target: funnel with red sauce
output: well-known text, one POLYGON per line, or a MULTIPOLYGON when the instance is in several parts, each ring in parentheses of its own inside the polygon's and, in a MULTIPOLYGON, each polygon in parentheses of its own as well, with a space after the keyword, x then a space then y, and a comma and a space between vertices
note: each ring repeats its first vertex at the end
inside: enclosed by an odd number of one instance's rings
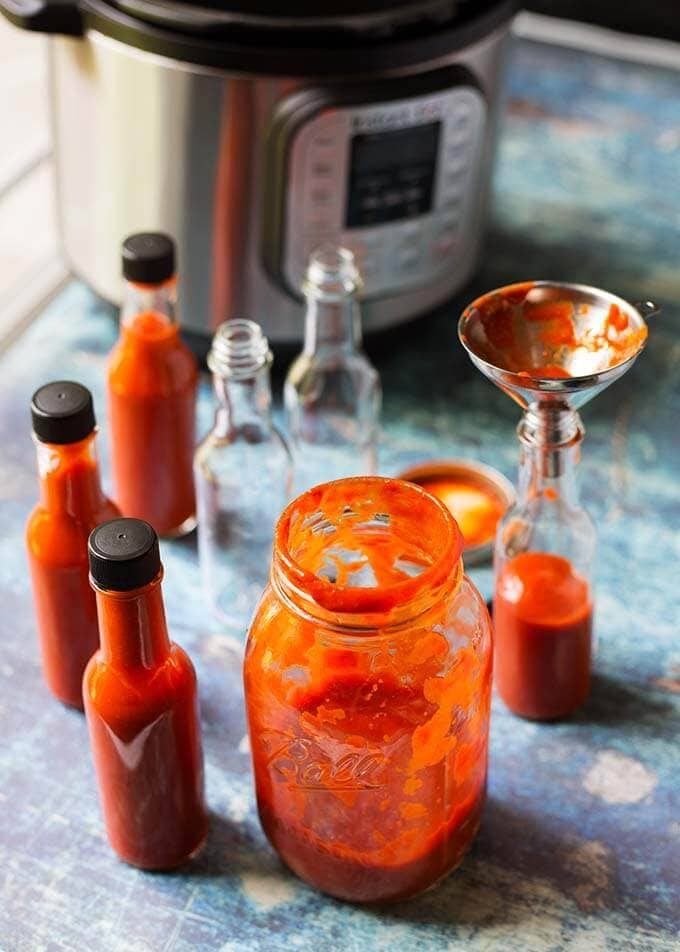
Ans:
POLYGON ((467 307, 459 322, 459 336, 474 365, 525 409, 518 431, 522 448, 516 505, 499 521, 494 552, 495 584, 494 606, 496 687, 512 712, 531 719, 552 720, 565 717, 585 701, 589 693, 594 604, 591 581, 596 535, 593 523, 579 502, 575 476, 583 430, 577 409, 629 369, 645 345, 648 330, 644 318, 658 309, 650 302, 634 306, 608 292, 581 285, 541 281, 507 286, 483 295, 467 307))
POLYGON ((658 309, 649 301, 635 306, 608 292, 584 285, 538 281, 510 285, 490 292, 473 301, 464 311, 459 323, 459 336, 472 361, 484 374, 525 408, 532 404, 551 403, 561 399, 573 410, 581 406, 630 368, 647 341, 647 326, 644 319, 658 309))

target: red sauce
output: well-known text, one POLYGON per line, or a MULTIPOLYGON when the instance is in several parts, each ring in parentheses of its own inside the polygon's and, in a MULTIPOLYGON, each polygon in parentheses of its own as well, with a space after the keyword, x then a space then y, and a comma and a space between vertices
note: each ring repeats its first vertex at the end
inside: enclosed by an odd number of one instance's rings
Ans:
POLYGON ((545 365, 533 367, 527 370, 520 371, 518 375, 522 376, 538 378, 559 378, 566 379, 572 376, 565 368, 558 365, 547 364, 545 365))
POLYGON ((207 834, 207 816, 204 803, 202 753, 198 715, 196 678, 190 659, 179 646, 170 642, 167 633, 159 576, 150 585, 128 592, 97 591, 102 646, 88 664, 82 687, 94 761, 108 837, 113 849, 126 862, 145 869, 170 869, 183 863, 199 850, 207 834))
POLYGON ((611 304, 600 331, 588 326, 583 329, 574 318, 588 314, 588 306, 557 298, 541 299, 541 286, 526 282, 498 289, 475 300, 466 310, 465 316, 476 310, 483 332, 483 339, 476 339, 475 348, 483 358, 496 365, 524 376, 537 377, 570 377, 563 368, 564 358, 578 348, 594 352, 607 350, 607 367, 613 367, 628 360, 638 352, 648 333, 646 324, 636 329, 631 327, 628 315, 616 304, 611 304), (526 367, 526 355, 535 349, 537 345, 541 345, 540 363, 526 367), (535 300, 530 298, 535 290, 535 300))
POLYGON ((411 738, 418 725, 424 730, 437 709, 417 690, 409 690, 386 678, 370 679, 349 676, 332 679, 318 692, 300 697, 298 712, 307 725, 324 724, 323 734, 310 731, 309 739, 281 745, 286 731, 271 732, 269 765, 255 761, 260 817, 267 836, 296 874, 321 890, 346 900, 368 902, 406 898, 439 880, 460 862, 478 829, 485 797, 486 756, 473 745, 463 745, 435 763, 426 760, 415 775, 411 738), (458 794, 453 804, 444 795, 447 777, 456 774, 458 794), (355 752, 339 760, 333 754, 333 745, 354 747, 355 752), (271 770, 287 783, 285 789, 271 782, 271 770), (405 803, 404 789, 412 798, 405 803), (353 820, 348 826, 348 806, 353 820))
POLYGON ((53 694, 66 705, 82 709, 82 676, 88 661, 99 645, 95 597, 88 583, 87 537, 96 524, 118 516, 118 509, 102 492, 94 450, 95 433, 76 443, 57 445, 40 443, 38 452, 44 457, 41 463, 41 499, 28 520, 26 538, 45 681, 53 694))
POLYGON ((497 525, 506 508, 497 495, 472 480, 442 476, 434 476, 416 479, 417 483, 442 501, 452 513, 463 535, 466 549, 489 543, 494 537, 497 525))
POLYGON ((195 408, 198 373, 195 357, 179 336, 178 327, 164 315, 152 312, 139 314, 122 322, 120 339, 110 356, 108 376, 109 414, 112 444, 112 461, 118 502, 124 515, 147 520, 161 536, 176 534, 194 515, 193 455, 195 442, 195 408))
POLYGON ((589 694, 593 608, 587 581, 576 572, 567 559, 547 553, 530 552, 517 555, 505 564, 497 581, 494 603, 495 661, 496 682, 500 696, 514 713, 533 719, 554 719, 565 716, 582 704, 589 694))
POLYGON ((444 506, 414 485, 394 480, 355 478, 315 487, 290 505, 277 524, 272 579, 252 623, 244 666, 244 682, 258 805, 264 830, 286 863, 304 880, 338 898, 361 902, 394 901, 425 890, 458 864, 477 831, 485 795, 491 668, 490 633, 484 606, 462 575, 460 533, 444 506), (375 583, 358 583, 355 574, 369 563, 375 583), (421 568, 420 575, 404 570, 404 565, 421 568))

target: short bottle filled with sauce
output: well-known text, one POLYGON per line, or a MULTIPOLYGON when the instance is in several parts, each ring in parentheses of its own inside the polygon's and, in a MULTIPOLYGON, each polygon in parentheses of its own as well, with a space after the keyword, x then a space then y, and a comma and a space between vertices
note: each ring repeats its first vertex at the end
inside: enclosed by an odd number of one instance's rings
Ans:
POLYGON ((66 705, 82 709, 82 677, 87 663, 99 645, 95 597, 88 583, 87 539, 95 525, 118 515, 118 509, 104 494, 101 485, 95 446, 96 428, 92 396, 84 386, 71 381, 56 381, 43 386, 33 395, 31 406, 33 433, 36 446, 41 498, 28 520, 26 537, 45 681, 53 694, 66 705))
POLYGON ((168 638, 161 588, 162 571, 157 534, 147 522, 124 518, 103 523, 92 532, 89 541, 90 578, 97 598, 101 648, 90 660, 83 681, 83 695, 97 780, 109 842, 119 857, 130 864, 147 870, 175 868, 194 856, 201 848, 207 833, 207 817, 204 799, 203 763, 195 671, 187 654, 168 638))
POLYGON ((108 395, 114 480, 117 501, 124 515, 149 521, 160 536, 173 537, 185 534, 195 527, 195 505, 193 475, 193 456, 195 440, 195 414, 198 371, 196 359, 180 337, 175 311, 177 285, 174 242, 165 234, 143 233, 127 237, 122 246, 124 284, 120 337, 109 358, 108 373, 108 395))
POLYGON ((317 486, 290 503, 277 524, 271 577, 250 629, 244 665, 244 681, 259 814, 268 838, 291 869, 313 886, 343 900, 367 902, 405 899, 430 887, 459 864, 477 831, 485 798, 491 679, 491 630, 486 606, 462 571, 462 537, 452 515, 440 501, 411 483, 374 477, 353 477, 317 486))
POLYGON ((499 524, 495 552, 496 581, 493 608, 496 684, 501 698, 514 713, 532 720, 555 720, 566 716, 583 704, 589 694, 593 635, 593 594, 591 577, 596 537, 594 524, 579 502, 576 480, 576 467, 583 433, 577 414, 564 409, 543 415, 527 410, 519 428, 521 456, 517 503, 499 524))

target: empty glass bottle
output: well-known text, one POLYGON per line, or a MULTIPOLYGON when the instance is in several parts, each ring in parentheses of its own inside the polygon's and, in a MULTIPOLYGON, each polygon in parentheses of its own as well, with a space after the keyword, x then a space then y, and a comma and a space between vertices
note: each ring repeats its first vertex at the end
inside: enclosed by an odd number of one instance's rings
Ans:
POLYGON ((302 289, 307 301, 304 345, 301 353, 290 367, 284 389, 286 420, 295 459, 295 489, 299 492, 322 482, 353 475, 370 475, 376 472, 378 431, 381 400, 380 378, 362 349, 361 317, 357 297, 361 287, 361 278, 350 250, 331 246, 323 246, 312 254, 302 289))
POLYGON ((248 320, 233 320, 221 324, 216 333, 208 359, 218 403, 213 427, 197 448, 194 461, 194 470, 197 498, 199 555, 204 584, 212 610, 222 619, 238 624, 248 620, 268 576, 274 525, 292 494, 292 460, 287 444, 272 422, 270 372, 272 357, 268 342, 258 324, 248 320))

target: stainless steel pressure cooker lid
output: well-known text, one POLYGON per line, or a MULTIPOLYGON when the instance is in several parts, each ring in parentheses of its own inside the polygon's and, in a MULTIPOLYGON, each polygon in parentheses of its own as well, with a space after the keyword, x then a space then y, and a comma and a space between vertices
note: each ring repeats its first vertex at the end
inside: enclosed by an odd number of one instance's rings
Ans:
POLYGON ((516 10, 517 0, 315 0, 289 0, 283 11, 271 0, 51 0, 0 0, 0 12, 18 26, 34 31, 81 36, 92 30, 135 48, 178 61, 237 72, 274 76, 339 77, 380 73, 385 75, 431 62, 482 39, 507 23, 516 10))

